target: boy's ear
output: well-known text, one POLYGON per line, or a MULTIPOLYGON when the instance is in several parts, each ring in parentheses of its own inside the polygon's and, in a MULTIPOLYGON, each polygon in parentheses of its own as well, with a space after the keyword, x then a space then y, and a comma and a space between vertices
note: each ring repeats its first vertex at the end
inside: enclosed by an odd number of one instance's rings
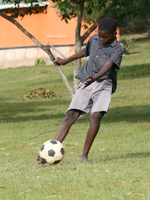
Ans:
POLYGON ((114 33, 114 36, 118 35, 117 34, 116 30, 114 33))

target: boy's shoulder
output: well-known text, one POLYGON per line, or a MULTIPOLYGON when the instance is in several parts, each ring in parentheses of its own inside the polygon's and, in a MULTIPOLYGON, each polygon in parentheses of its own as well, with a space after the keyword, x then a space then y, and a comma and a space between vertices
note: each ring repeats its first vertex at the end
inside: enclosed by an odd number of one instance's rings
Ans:
POLYGON ((95 34, 91 36, 90 39, 98 39, 99 40, 98 34, 95 34))
POLYGON ((99 45, 99 38, 98 34, 95 34, 93 35, 89 38, 88 43, 91 44, 94 42, 98 43, 99 45))
POLYGON ((114 39, 111 43, 107 44, 113 47, 113 48, 116 47, 122 47, 119 41, 118 42, 116 38, 114 38, 114 39))

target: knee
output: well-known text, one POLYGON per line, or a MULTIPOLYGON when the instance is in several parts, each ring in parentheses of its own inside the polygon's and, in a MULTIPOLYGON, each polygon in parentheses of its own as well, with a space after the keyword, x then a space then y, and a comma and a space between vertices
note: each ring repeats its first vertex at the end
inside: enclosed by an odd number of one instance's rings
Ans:
POLYGON ((73 110, 69 110, 66 114, 65 119, 67 121, 74 121, 78 118, 79 114, 73 110))
POLYGON ((96 124, 101 122, 101 120, 103 116, 104 115, 100 112, 95 112, 91 114, 91 119, 90 117, 91 122, 96 124))

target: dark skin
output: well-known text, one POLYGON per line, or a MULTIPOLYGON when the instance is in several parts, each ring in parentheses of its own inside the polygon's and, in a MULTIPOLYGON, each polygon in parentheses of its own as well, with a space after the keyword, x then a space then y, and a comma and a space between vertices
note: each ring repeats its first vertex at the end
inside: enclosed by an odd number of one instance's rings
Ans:
MULTIPOLYGON (((101 121, 104 113, 102 112, 95 112, 91 114, 90 119, 90 125, 87 134, 82 153, 80 157, 81 162, 85 163, 90 163, 88 159, 88 155, 94 140, 99 130, 101 121)), ((61 142, 63 142, 63 141, 69 132, 70 129, 74 122, 77 120, 81 113, 81 111, 72 109, 67 112, 65 117, 60 126, 55 137, 55 139, 61 142)), ((88 86, 93 82, 107 73, 113 65, 113 61, 107 61, 103 69, 97 73, 94 77, 88 76, 84 83, 84 87, 82 89, 86 88, 88 86)), ((57 58, 55 59, 54 63, 60 65, 64 65, 74 60, 84 57, 85 53, 85 49, 81 49, 80 51, 69 57, 65 59, 57 58)), ((108 44, 113 40, 116 35, 116 32, 112 33, 108 31, 105 31, 99 30, 98 33, 102 46, 104 46, 108 44)), ((42 160, 38 155, 37 160, 39 164, 44 164, 46 160, 42 160)))

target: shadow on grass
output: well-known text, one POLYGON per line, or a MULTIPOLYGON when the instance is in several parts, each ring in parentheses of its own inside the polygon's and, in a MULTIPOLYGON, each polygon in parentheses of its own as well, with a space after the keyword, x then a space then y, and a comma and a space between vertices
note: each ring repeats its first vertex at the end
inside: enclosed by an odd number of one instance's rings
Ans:
POLYGON ((113 160, 124 159, 137 158, 137 159, 142 158, 146 158, 150 157, 150 152, 137 152, 135 153, 127 153, 123 155, 119 156, 113 156, 115 157, 111 156, 109 158, 109 156, 105 158, 104 157, 104 161, 110 161, 108 160, 112 161, 113 160))
POLYGON ((110 108, 108 114, 103 120, 104 123, 108 123, 117 122, 126 121, 130 123, 136 123, 144 121, 142 122, 149 122, 150 120, 150 105, 140 105, 136 106, 125 106, 113 108, 110 108))
POLYGON ((146 36, 148 37, 138 38, 133 39, 135 40, 135 42, 141 41, 148 42, 150 41, 150 37, 146 36))
POLYGON ((138 65, 134 65, 128 66, 130 65, 121 68, 118 74, 118 80, 127 79, 134 78, 138 78, 142 77, 141 78, 150 76, 150 64, 142 64, 138 65))
MULTIPOLYGON (((14 103, 5 103, 3 106, 1 103, 1 110, 0 121, 3 122, 16 122, 40 120, 58 120, 62 121, 65 116, 65 112, 67 109, 70 102, 69 100, 57 99, 51 99, 53 100, 45 101, 26 101, 14 103), (59 107, 60 105, 64 107, 64 112, 60 111, 59 113, 59 107), (56 108, 56 112, 55 114, 55 110, 56 108)), ((108 123, 125 121, 131 123, 145 122, 149 122, 150 120, 150 105, 139 105, 137 106, 121 106, 123 107, 110 108, 109 111, 108 115, 103 119, 103 123, 108 123)), ((77 123, 85 123, 89 122, 89 115, 84 117, 83 117, 78 120, 77 123)))
POLYGON ((65 112, 63 113, 59 112, 59 115, 58 113, 58 109, 59 105, 63 105, 67 109, 68 106, 70 101, 66 101, 61 99, 49 99, 51 100, 41 101, 32 101, 34 100, 28 101, 22 101, 14 103, 6 103, 0 104, 1 110, 0 116, 0 120, 6 122, 20 122, 25 121, 38 120, 55 119, 62 118, 65 116, 65 112), (50 114, 55 112, 55 108, 56 110, 56 114, 50 114), (56 108, 57 106, 57 110, 56 108))

